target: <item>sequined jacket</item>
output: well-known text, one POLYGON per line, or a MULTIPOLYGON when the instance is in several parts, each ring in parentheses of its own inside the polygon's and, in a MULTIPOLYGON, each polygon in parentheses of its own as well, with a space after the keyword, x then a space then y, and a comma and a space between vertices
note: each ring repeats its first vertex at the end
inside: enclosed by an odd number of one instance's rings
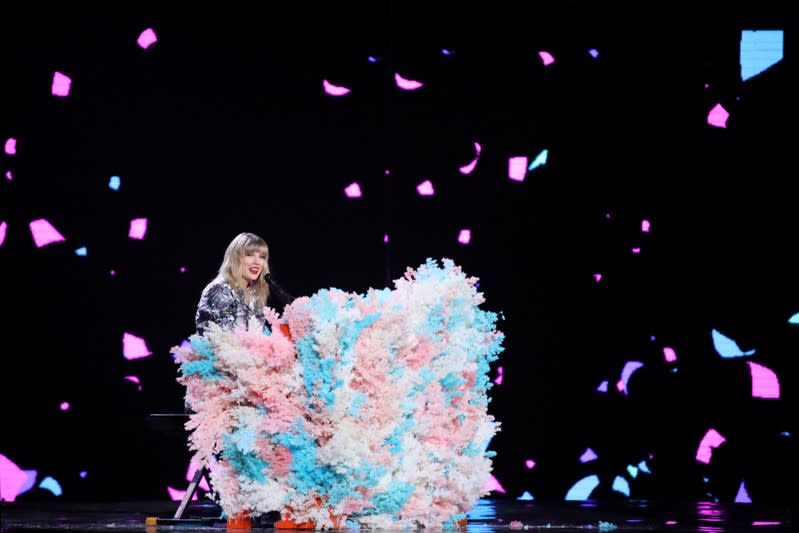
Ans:
POLYGON ((247 301, 243 290, 234 288, 221 277, 217 277, 204 288, 199 301, 195 317, 197 333, 202 335, 209 322, 214 322, 223 329, 231 329, 241 326, 246 329, 251 318, 255 318, 263 329, 265 322, 262 309, 253 301, 247 301))

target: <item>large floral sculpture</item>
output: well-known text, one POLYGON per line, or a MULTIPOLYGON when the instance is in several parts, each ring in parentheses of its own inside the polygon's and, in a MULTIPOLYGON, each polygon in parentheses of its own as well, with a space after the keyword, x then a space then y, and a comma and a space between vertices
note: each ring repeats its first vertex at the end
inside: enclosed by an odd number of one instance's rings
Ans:
POLYGON ((477 290, 477 278, 468 277, 448 258, 439 263, 431 259, 394 282, 394 289, 371 290, 362 295, 331 288, 294 300, 280 315, 269 307, 265 311, 269 328, 227 331, 212 325, 203 336, 193 335, 188 346, 172 348, 181 371, 177 380, 186 387, 186 402, 192 413, 187 424, 195 462, 209 466, 213 496, 228 516, 247 514, 255 516, 276 510, 295 523, 323 530, 347 526, 364 528, 447 527, 461 523, 479 498, 485 496, 494 453, 486 448, 501 425, 488 413, 489 367, 502 351, 503 334, 496 330, 497 314, 479 309, 485 298, 477 290))

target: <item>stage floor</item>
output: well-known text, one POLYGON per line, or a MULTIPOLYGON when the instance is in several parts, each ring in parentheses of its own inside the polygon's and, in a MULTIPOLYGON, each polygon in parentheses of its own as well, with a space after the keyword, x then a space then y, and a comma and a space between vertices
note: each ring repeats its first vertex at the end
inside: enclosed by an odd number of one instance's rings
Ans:
MULTIPOLYGON (((483 499, 469 513, 467 526, 458 530, 473 533, 497 531, 535 530, 647 532, 661 531, 673 533, 694 532, 733 532, 756 531, 764 533, 794 531, 793 524, 794 505, 725 504, 708 502, 676 502, 661 503, 642 501, 601 502, 597 501, 557 502, 522 501, 510 499, 483 499)), ((179 502, 163 501, 98 502, 3 502, 0 506, 0 532, 64 530, 83 532, 114 531, 141 531, 148 533, 163 531, 228 531, 226 522, 221 519, 218 506, 203 500, 193 502, 182 515, 182 520, 173 520, 179 502)), ((273 530, 271 520, 264 516, 253 524, 253 531, 273 530)))

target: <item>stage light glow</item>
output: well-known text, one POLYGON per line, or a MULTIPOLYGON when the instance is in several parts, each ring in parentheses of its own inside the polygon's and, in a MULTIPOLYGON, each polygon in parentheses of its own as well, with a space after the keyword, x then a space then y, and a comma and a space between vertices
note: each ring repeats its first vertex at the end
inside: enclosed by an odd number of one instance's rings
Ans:
POLYGON ((359 198, 362 196, 362 192, 358 183, 357 182, 353 182, 344 189, 345 195, 349 198, 359 198))
POLYGON ((478 142, 474 142, 474 146, 475 148, 476 154, 474 158, 471 162, 466 165, 459 168, 459 170, 462 174, 467 175, 471 173, 475 168, 479 158, 481 150, 481 146, 478 142))
POLYGON ((126 359, 131 360, 146 357, 152 355, 152 353, 147 347, 144 339, 128 333, 123 333, 123 354, 126 359))
POLYGON ((696 456, 696 460, 708 465, 712 457, 712 450, 727 441, 726 439, 715 430, 715 429, 710 428, 702 439, 697 450, 696 456))
POLYGON ((471 237, 471 230, 467 229, 461 229, 457 238, 457 241, 462 244, 469 244, 471 237))
POLYGON ((40 248, 55 242, 65 241, 65 239, 46 219, 38 219, 30 222, 29 225, 36 246, 40 248))
POLYGON ((130 221, 129 238, 139 240, 144 239, 147 229, 147 218, 138 218, 130 221))
POLYGON ((735 503, 753 503, 745 487, 745 483, 743 480, 740 485, 734 500, 735 503))
POLYGON ((11 155, 15 155, 16 153, 16 142, 17 142, 15 138, 8 138, 5 143, 4 148, 6 154, 11 155))
POLYGON ((28 480, 28 475, 22 470, 12 461, 4 455, 0 453, 0 479, 2 479, 2 483, 0 483, 0 501, 14 502, 17 496, 22 492, 21 490, 28 480))
POLYGON ((722 128, 726 128, 726 123, 729 117, 729 114, 725 108, 718 102, 711 110, 708 114, 707 119, 707 123, 712 126, 722 128))
POLYGON ((672 362, 676 361, 677 358, 675 350, 669 347, 664 347, 663 350, 664 357, 667 362, 672 362))
POLYGON ((580 501, 588 499, 591 493, 599 484, 599 479, 597 475, 589 475, 576 482, 568 491, 565 497, 565 500, 570 501, 580 501))
POLYGON ((434 189, 431 180, 426 180, 417 186, 417 191, 419 195, 424 196, 432 196, 434 193, 434 189))
POLYGON ((343 86, 334 85, 326 80, 323 80, 323 85, 324 91, 328 94, 332 96, 342 96, 347 94, 351 92, 351 89, 343 86))
POLYGON ((752 382, 752 397, 771 399, 780 399, 780 384, 775 372, 765 366, 749 361, 748 360, 752 382))
POLYGON ((581 463, 586 463, 594 460, 598 458, 597 454, 590 448, 587 448, 580 457, 580 459, 579 459, 581 463))
POLYGON ((783 30, 742 30, 741 34, 739 51, 741 80, 745 81, 759 74, 783 59, 783 50, 784 34, 783 30))
POLYGON ((49 476, 44 478, 38 487, 49 491, 56 496, 61 496, 63 492, 61 487, 59 483, 52 477, 49 476))
POLYGON ((116 176, 111 176, 109 180, 108 187, 113 190, 119 190, 121 183, 121 179, 120 177, 115 175, 116 176))
POLYGON ((531 171, 538 167, 546 164, 548 155, 548 150, 544 149, 539 153, 527 167, 527 171, 531 171))
POLYGON ((547 66, 551 64, 555 61, 554 57, 549 52, 545 51, 540 51, 538 54, 544 65, 547 66))
POLYGON ((525 156, 518 156, 509 158, 508 169, 508 175, 511 180, 518 181, 523 181, 527 171, 527 164, 528 158, 525 156))
POLYGON ((56 96, 64 97, 68 96, 70 91, 71 85, 71 79, 67 76, 61 73, 56 71, 54 74, 52 83, 51 88, 51 93, 56 96))
POLYGON ((421 82, 404 78, 399 73, 395 73, 394 77, 396 84, 400 89, 407 90, 415 90, 420 88, 424 85, 421 82))
POLYGON ((756 353, 754 349, 744 352, 741 350, 735 341, 724 335, 715 329, 712 329, 712 337, 714 348, 719 355, 724 358, 732 358, 746 356, 750 356, 756 353))
POLYGON ((141 32, 141 33, 137 39, 137 44, 143 49, 147 49, 151 45, 157 41, 157 37, 155 33, 152 28, 148 28, 141 32))

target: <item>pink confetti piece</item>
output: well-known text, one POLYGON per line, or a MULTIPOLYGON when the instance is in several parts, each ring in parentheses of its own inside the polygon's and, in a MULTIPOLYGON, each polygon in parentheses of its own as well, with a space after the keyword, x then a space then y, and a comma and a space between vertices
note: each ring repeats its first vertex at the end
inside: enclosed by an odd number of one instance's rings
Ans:
POLYGON ((13 179, 12 173, 11 171, 7 171, 5 175, 8 181, 12 181, 13 179))
POLYGON ((345 95, 351 92, 349 88, 332 84, 326 80, 323 80, 323 85, 324 91, 328 94, 332 96, 340 96, 345 95))
POLYGON ((471 162, 466 165, 462 166, 459 170, 462 174, 467 175, 471 173, 474 169, 478 161, 481 150, 481 146, 478 142, 474 142, 474 145, 476 152, 475 158, 471 162))
POLYGON ((185 266, 181 266, 179 269, 180 274, 181 273, 185 273, 187 270, 185 266))
POLYGON ((28 480, 28 475, 13 462, 5 456, 0 453, 0 477, 3 481, 0 485, 0 501, 13 502, 22 491, 22 488, 28 480))
POLYGON ((464 244, 469 244, 471 237, 471 230, 467 229, 461 229, 460 231, 457 239, 459 243, 464 244))
POLYGON ((40 248, 55 242, 64 241, 66 240, 46 219, 36 219, 38 220, 31 221, 29 225, 36 246, 40 248))
POLYGON ((388 234, 384 234, 383 241, 384 243, 388 243, 389 242, 389 238, 388 234))
POLYGON ((415 90, 420 88, 424 85, 421 82, 404 78, 400 74, 396 73, 394 77, 396 84, 400 89, 407 90, 415 90))
POLYGON ((555 61, 554 57, 548 52, 544 51, 540 51, 538 54, 542 61, 545 66, 547 66, 551 64, 555 61))
MULTIPOLYGON (((199 467, 197 463, 191 460, 187 469, 186 478, 187 481, 191 481, 199 467)), ((198 484, 200 488, 210 493, 210 488, 206 480, 205 476, 202 476, 198 484)))
POLYGON ((595 280, 596 283, 600 282, 602 278, 602 274, 600 273, 595 273, 593 276, 595 280))
POLYGON ((142 388, 140 380, 137 376, 131 375, 127 376, 125 376, 124 379, 129 381, 137 385, 137 390, 141 392, 142 388))
POLYGON ((750 368, 752 383, 752 397, 771 399, 780 399, 780 385, 776 373, 770 369, 766 367, 750 361, 746 361, 750 368))
POLYGON ((599 54, 599 51, 594 48, 590 48, 592 49, 589 49, 588 53, 591 57, 595 59, 598 58, 599 54))
POLYGON ((140 240, 144 238, 147 230, 147 219, 145 218, 132 219, 130 223, 129 234, 129 238, 134 239, 140 240))
POLYGON ((641 248, 639 247, 633 247, 631 251, 632 251, 633 254, 639 254, 641 252, 641 248))
POLYGON ((642 220, 641 227, 641 231, 645 233, 648 233, 650 230, 650 222, 647 220, 642 220))
POLYGON ((1 247, 4 242, 6 237, 7 229, 7 222, 3 221, 4 222, 0 222, 0 245, 1 247))
POLYGON ((58 96, 65 97, 69 95, 71 84, 71 79, 67 76, 61 73, 56 71, 54 74, 51 89, 52 95, 58 96))
POLYGON ((717 447, 727 440, 716 431, 717 430, 711 428, 707 432, 700 442, 696 455, 696 460, 709 465, 712 455, 712 449, 717 447))
POLYGON ((428 180, 423 181, 425 182, 420 183, 417 187, 417 191, 419 195, 424 196, 432 196, 434 193, 432 182, 428 180))
POLYGON ((5 153, 9 155, 15 155, 16 153, 16 139, 14 138, 10 138, 6 140, 4 150, 5 148, 5 153))
POLYGON ((503 381, 503 368, 504 367, 500 366, 497 369, 497 376, 493 382, 497 385, 501 385, 503 381))
POLYGON ((522 529, 524 528, 524 524, 520 521, 516 520, 509 522, 509 529, 517 530, 522 529))
POLYGON ((664 347, 663 349, 664 357, 667 362, 672 362, 676 361, 677 358, 675 350, 669 347, 664 347))
MULTIPOLYGON (((183 498, 186 492, 185 490, 180 490, 167 486, 167 490, 170 497, 172 501, 181 501, 183 498)), ((198 500, 198 496, 196 492, 192 495, 192 500, 198 500)))
POLYGON ((353 182, 345 188, 345 195, 349 198, 361 198, 362 194, 361 188, 357 182, 353 182))
POLYGON ((70 408, 70 404, 67 402, 65 401, 60 404, 60 410, 65 411, 69 409, 70 408))
POLYGON ((519 181, 523 181, 526 175, 528 158, 525 156, 509 157, 508 175, 511 180, 519 181))
POLYGON ((502 493, 506 493, 505 489, 502 486, 495 477, 494 475, 489 475, 489 477, 484 484, 482 488, 485 491, 494 491, 502 493))
POLYGON ((712 108, 707 117, 707 123, 710 125, 715 127, 726 128, 726 123, 729 117, 729 114, 723 106, 719 103, 712 108))
POLYGON ((531 469, 535 467, 536 463, 535 461, 531 459, 527 459, 524 463, 526 468, 529 469, 531 469))
POLYGON ((147 347, 144 339, 128 333, 124 333, 123 338, 123 354, 126 359, 131 360, 146 357, 152 355, 152 353, 147 347))
POLYGON ((137 40, 137 44, 143 49, 147 49, 151 45, 157 42, 157 37, 153 29, 149 28, 142 31, 137 40))

